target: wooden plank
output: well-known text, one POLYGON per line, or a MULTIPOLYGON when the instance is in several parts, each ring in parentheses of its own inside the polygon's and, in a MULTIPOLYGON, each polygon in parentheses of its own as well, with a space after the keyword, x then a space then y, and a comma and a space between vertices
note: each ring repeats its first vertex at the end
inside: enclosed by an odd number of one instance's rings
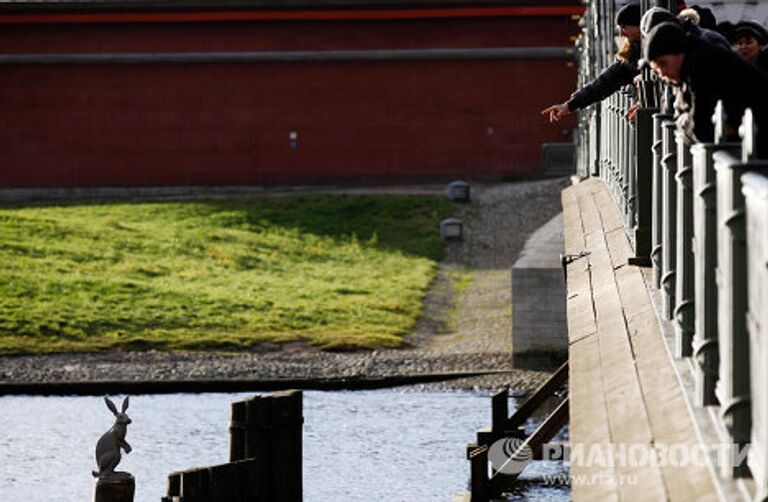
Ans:
MULTIPOLYGON (((596 326, 592 301, 589 267, 589 257, 584 257, 567 265, 567 301, 569 344, 596 333, 596 326)), ((577 254, 585 249, 585 243, 583 227, 578 202, 577 193, 582 188, 579 184, 563 191, 562 196, 564 211, 564 221, 565 253, 570 254, 577 254)))
MULTIPOLYGON (((658 322, 640 270, 625 264, 632 252, 619 215, 601 181, 591 180, 564 191, 563 197, 566 252, 574 254, 588 249, 592 255, 568 265, 568 309, 570 342, 571 444, 584 447, 603 444, 680 445, 694 447, 698 442, 691 417, 659 331, 658 322)), ((708 467, 697 465, 633 468, 624 465, 617 468, 572 462, 573 500, 615 500, 619 498, 658 500, 715 500, 717 495, 708 467), (637 484, 624 486, 616 475, 631 475, 637 484)))
MULTIPOLYGON (((600 355, 600 370, 603 376, 612 442, 620 448, 638 444, 651 446, 653 438, 649 420, 642 396, 639 379, 634 366, 634 358, 615 281, 614 270, 605 234, 600 231, 587 237, 588 246, 592 254, 594 294, 594 302, 596 307, 600 355)), ((666 494, 660 470, 652 465, 646 465, 634 467, 621 461, 616 470, 621 478, 628 482, 620 482, 618 487, 622 498, 637 496, 637 485, 643 486, 643 495, 656 500, 664 499, 666 494)))
MULTIPOLYGON (((654 443, 659 450, 665 446, 679 445, 691 449, 699 446, 691 416, 661 335, 657 318, 640 269, 632 265, 615 270, 616 285, 627 326, 640 384, 642 397, 648 416, 654 443)), ((709 470, 706 466, 696 465, 672 466, 666 465, 661 468, 668 500, 717 500, 718 496, 709 470)), ((613 263, 623 260, 628 250, 628 241, 621 237, 609 238, 608 243, 613 263)), ((601 211, 608 212, 614 208, 601 206, 601 211)))
MULTIPOLYGON (((660 448, 673 446, 685 448, 689 452, 700 445, 695 432, 694 424, 662 338, 655 312, 651 311, 634 317, 629 323, 638 371, 641 377, 643 395, 649 415, 655 443, 660 448)), ((678 467, 668 465, 662 468, 670 500, 718 500, 717 493, 709 469, 703 465, 695 465, 691 463, 678 467)), ((631 286, 633 281, 625 279, 621 287, 622 291, 631 286)))
MULTIPOLYGON (((577 454, 571 458, 572 487, 574 500, 619 500, 616 472, 613 466, 599 463, 591 455, 593 445, 607 444, 612 437, 605 397, 606 393, 600 369, 600 352, 598 336, 582 336, 570 332, 571 337, 570 354, 570 394, 573 404, 570 413, 570 426, 572 453, 577 454)), ((591 256, 584 265, 576 262, 568 266, 569 292, 568 304, 569 330, 573 328, 574 313, 582 313, 581 325, 591 325, 587 331, 594 335, 596 328, 594 303, 591 279, 591 256)), ((589 236, 600 231, 601 225, 598 212, 591 195, 593 187, 582 183, 574 188, 573 196, 579 204, 568 209, 578 211, 582 225, 583 239, 588 248, 589 236)))
POLYGON ((563 208, 564 244, 564 249, 566 253, 575 253, 583 249, 584 244, 583 231, 580 214, 578 208, 578 201, 576 197, 577 186, 573 186, 563 190, 561 196, 563 208))
POLYGON ((597 232, 602 233, 603 231, 602 222, 598 208, 592 192, 592 190, 586 190, 586 186, 585 190, 577 190, 577 198, 579 205, 585 241, 588 245, 588 239, 590 235, 597 232))
POLYGON ((597 204, 600 209, 601 218, 603 222, 603 230, 606 234, 620 229, 624 234, 624 223, 610 195, 604 186, 602 187, 595 187, 593 193, 597 204))
MULTIPOLYGON (((588 337, 571 344, 569 372, 571 406, 569 411, 570 423, 569 429, 572 448, 581 448, 587 450, 587 446, 604 441, 610 436, 603 384, 600 374, 594 370, 599 364, 598 337, 588 337)), ((584 451, 585 459, 581 462, 572 457, 571 462, 572 496, 575 501, 607 501, 620 500, 615 484, 609 481, 616 477, 615 470, 610 466, 601 466, 588 462, 587 451, 584 451), (598 483, 591 481, 603 477, 609 482, 598 483)))
POLYGON ((611 262, 614 269, 618 269, 627 265, 631 257, 634 257, 634 253, 630 244, 629 239, 623 227, 609 231, 605 234, 610 252, 611 262))
MULTIPOLYGON (((569 330, 579 329, 576 339, 571 332, 571 438, 572 444, 587 449, 597 444, 607 453, 612 445, 653 444, 652 430, 639 379, 614 272, 623 268, 631 251, 621 220, 601 182, 596 180, 590 183, 577 185, 564 199, 564 221, 571 233, 578 229, 578 220, 568 213, 576 209, 574 199, 578 204, 585 249, 591 252, 586 265, 568 265, 568 302, 569 330), (589 336, 591 321, 597 329, 596 336, 589 336), (606 232, 605 221, 613 231, 606 232), (608 247, 616 249, 612 255, 608 247)), ((610 500, 620 498, 658 500, 665 499, 667 495, 661 470, 651 465, 632 467, 625 462, 615 468, 571 462, 574 500, 610 500), (603 482, 594 481, 603 475, 603 482)), ((570 236, 569 243, 579 245, 578 237, 570 236)))

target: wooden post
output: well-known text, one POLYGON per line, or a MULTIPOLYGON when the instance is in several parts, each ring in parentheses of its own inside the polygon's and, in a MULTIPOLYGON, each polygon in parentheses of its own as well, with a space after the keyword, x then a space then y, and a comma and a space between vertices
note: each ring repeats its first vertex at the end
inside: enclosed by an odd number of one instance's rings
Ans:
POLYGON ((246 417, 246 401, 232 403, 231 407, 230 432, 230 462, 241 460, 245 458, 246 417))
POLYGON ((272 432, 269 436, 269 456, 271 489, 270 493, 273 500, 278 500, 288 502, 298 502, 302 500, 303 487, 302 482, 302 426, 303 422, 302 405, 302 392, 297 390, 273 393, 269 396, 270 406, 269 426, 272 432))
POLYGON ((505 434, 506 424, 509 418, 508 404, 509 396, 508 390, 506 388, 492 395, 492 432, 496 437, 500 437, 505 434))
POLYGON ((129 474, 126 476, 111 478, 99 478, 96 484, 94 502, 133 502, 135 490, 135 478, 129 474))
POLYGON ((181 472, 171 473, 168 477, 167 490, 167 498, 169 502, 173 500, 173 497, 179 497, 181 494, 181 472))
POLYGON ((488 445, 482 446, 470 443, 467 447, 467 457, 470 462, 471 476, 470 484, 471 498, 471 502, 489 502, 488 456, 488 445))
POLYGON ((210 495, 209 491, 210 481, 209 472, 207 468, 202 468, 185 471, 181 473, 181 494, 183 502, 208 502, 210 495))
POLYGON ((269 430, 268 417, 268 409, 270 402, 267 396, 257 396, 246 401, 246 416, 245 449, 244 459, 257 459, 255 463, 251 464, 249 475, 269 498, 270 490, 270 449, 269 436, 273 433, 269 430))
MULTIPOLYGON (((300 502, 302 498, 302 437, 303 415, 301 391, 287 391, 256 397, 232 404, 230 426, 230 462, 223 465, 194 469, 169 475, 167 496, 163 498, 164 502, 205 502, 221 500, 231 502, 278 500, 288 502, 300 502)), ((103 502, 112 502, 111 498, 103 502)))
POLYGON ((240 480, 239 471, 236 466, 242 461, 237 462, 209 467, 210 479, 210 499, 215 500, 230 501, 232 502, 244 500, 257 500, 254 498, 249 498, 245 497, 240 488, 240 480))
POLYGON ((243 459, 254 458, 266 458, 266 454, 268 450, 268 418, 269 396, 257 396, 245 401, 246 413, 245 447, 243 459))
POLYGON ((242 501, 252 501, 271 500, 267 492, 268 488, 261 479, 251 474, 254 472, 259 472, 260 466, 263 462, 257 459, 247 459, 231 465, 236 469, 235 478, 239 480, 238 485, 239 493, 242 501))

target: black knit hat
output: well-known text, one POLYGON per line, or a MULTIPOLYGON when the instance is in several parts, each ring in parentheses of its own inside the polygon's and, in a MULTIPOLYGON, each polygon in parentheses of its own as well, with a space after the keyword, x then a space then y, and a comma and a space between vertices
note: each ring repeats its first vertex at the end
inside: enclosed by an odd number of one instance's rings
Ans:
POLYGON ((686 52, 687 38, 683 29, 679 24, 672 22, 666 22, 658 25, 652 29, 643 43, 643 59, 648 62, 652 61, 661 56, 686 52))
POLYGON ((755 39, 759 45, 765 45, 768 41, 768 34, 763 26, 754 21, 742 21, 737 23, 729 41, 734 44, 740 37, 749 36, 755 39))
POLYGON ((717 24, 717 21, 711 9, 697 5, 694 5, 690 7, 697 12, 700 16, 699 27, 707 29, 714 30, 717 24))
POLYGON ((616 13, 615 24, 619 26, 639 26, 640 22, 640 8, 638 4, 627 4, 616 13))
POLYGON ((652 7, 645 12, 640 21, 640 29, 643 36, 647 36, 654 27, 664 22, 673 21, 677 20, 676 16, 666 9, 658 7, 652 7))

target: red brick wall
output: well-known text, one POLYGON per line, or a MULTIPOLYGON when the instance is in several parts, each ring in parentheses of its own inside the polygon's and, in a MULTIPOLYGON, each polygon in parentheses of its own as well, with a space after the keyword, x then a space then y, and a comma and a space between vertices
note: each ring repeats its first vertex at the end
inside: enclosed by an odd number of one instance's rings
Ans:
MULTIPOLYGON (((538 113, 543 107, 567 97, 575 82, 575 70, 563 60, 454 60, 430 61, 95 65, 2 65, 0 84, 0 187, 242 184, 322 182, 348 178, 389 179, 440 177, 495 178, 538 171, 541 142, 570 140, 566 134, 572 124, 552 128, 538 113), (297 148, 291 148, 289 133, 298 133, 297 148)), ((5 26, 0 31, 0 53, 40 53, 394 49, 448 47, 566 46, 575 28, 571 20, 563 17, 413 21, 86 25, 5 26)))

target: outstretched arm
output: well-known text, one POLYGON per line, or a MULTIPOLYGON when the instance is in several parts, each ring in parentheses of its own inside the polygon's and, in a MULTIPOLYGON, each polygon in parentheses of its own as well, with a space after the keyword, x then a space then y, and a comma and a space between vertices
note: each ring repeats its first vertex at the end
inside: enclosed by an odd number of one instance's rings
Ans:
POLYGON ((623 86, 631 83, 638 71, 627 63, 616 61, 610 65, 594 80, 588 83, 574 93, 567 103, 570 110, 576 110, 585 108, 606 98, 618 90, 623 86))
POLYGON ((567 101, 566 103, 556 104, 549 107, 545 109, 540 113, 543 115, 549 115, 549 122, 557 122, 562 118, 570 113, 570 110, 567 101))

